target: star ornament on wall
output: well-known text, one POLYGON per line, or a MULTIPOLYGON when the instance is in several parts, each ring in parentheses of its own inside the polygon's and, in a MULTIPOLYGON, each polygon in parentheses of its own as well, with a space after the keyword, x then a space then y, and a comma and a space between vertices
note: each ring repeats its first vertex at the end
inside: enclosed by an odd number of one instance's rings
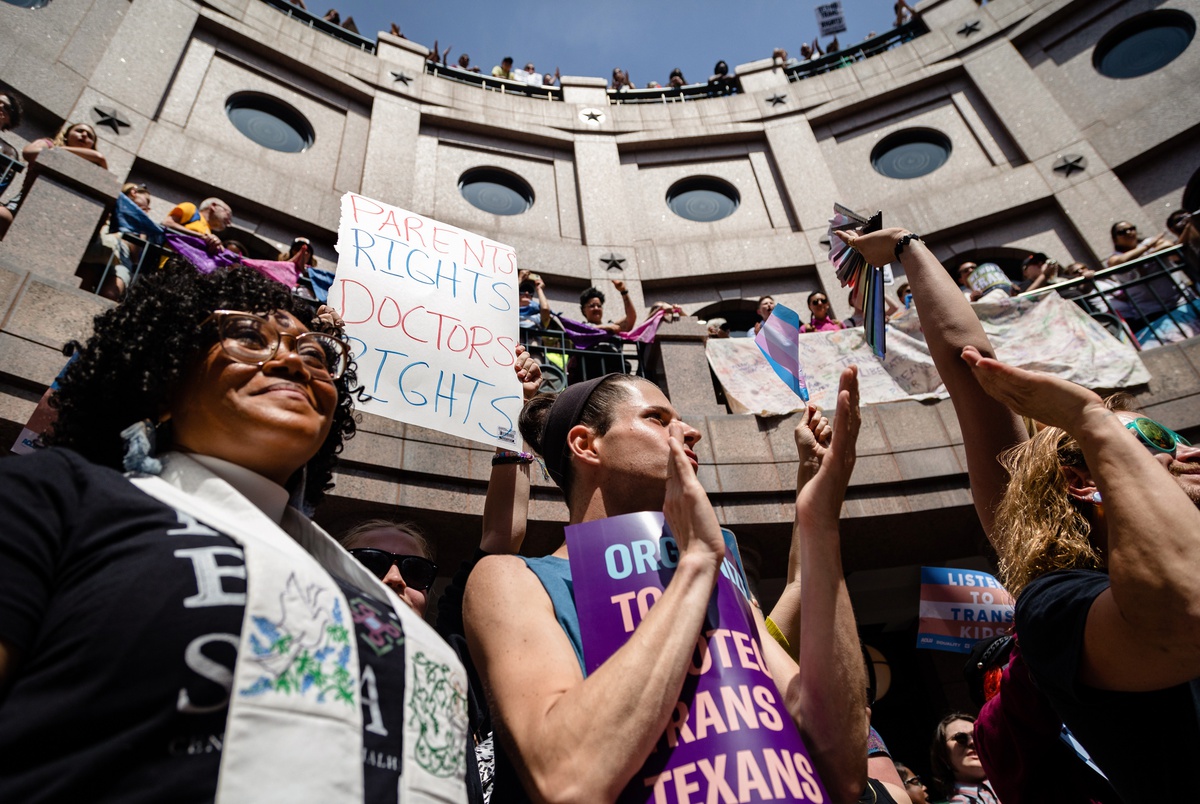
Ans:
POLYGON ((623 256, 613 252, 610 252, 600 256, 600 261, 605 264, 606 270, 614 270, 623 271, 625 259, 623 256))
POLYGON ((766 100, 774 107, 783 104, 787 103, 787 96, 776 93, 766 100))
POLYGON ((579 111, 579 120, 590 125, 599 125, 605 122, 606 116, 604 112, 595 108, 584 108, 579 111))
POLYGON ((1068 154, 1059 157, 1054 164, 1052 168, 1055 172, 1059 172, 1065 177, 1069 177, 1075 173, 1085 171, 1087 166, 1087 160, 1083 155, 1075 154, 1068 154))
POLYGON ((409 82, 414 78, 400 71, 390 71, 394 81, 402 83, 407 87, 409 86, 409 82))
POLYGON ((109 127, 114 133, 118 135, 122 134, 121 128, 130 128, 131 124, 121 116, 117 109, 108 107, 101 107, 97 106, 92 109, 94 120, 96 125, 109 127))
POLYGON ((974 34, 980 32, 981 28, 981 22, 977 20, 964 24, 957 32, 958 35, 968 38, 974 34))

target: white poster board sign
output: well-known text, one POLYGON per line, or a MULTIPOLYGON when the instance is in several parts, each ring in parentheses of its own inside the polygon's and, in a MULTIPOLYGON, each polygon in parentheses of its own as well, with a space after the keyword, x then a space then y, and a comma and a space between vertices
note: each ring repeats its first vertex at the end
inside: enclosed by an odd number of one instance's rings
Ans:
POLYGON ((845 32, 847 28, 842 8, 841 0, 836 1, 816 6, 815 13, 819 28, 819 35, 823 37, 832 36, 839 33, 845 32))
POLYGON ((342 314, 357 366, 359 410, 498 447, 513 448, 520 441, 515 426, 523 402, 521 388, 513 368, 518 332, 517 259, 513 248, 441 222, 352 193, 343 195, 337 248, 339 259, 328 302, 342 314))

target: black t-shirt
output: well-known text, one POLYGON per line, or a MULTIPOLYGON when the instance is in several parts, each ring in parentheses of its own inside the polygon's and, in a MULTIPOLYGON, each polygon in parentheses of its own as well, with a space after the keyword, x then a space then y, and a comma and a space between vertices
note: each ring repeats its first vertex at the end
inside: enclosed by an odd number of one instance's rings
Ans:
MULTIPOLYGON (((238 543, 141 492, 116 471, 92 465, 68 450, 51 449, 0 461, 0 639, 13 654, 0 704, 0 801, 205 802, 215 797, 231 680, 244 611, 246 571, 238 543)), ((351 609, 360 660, 364 734, 363 759, 367 801, 396 801, 400 771, 405 659, 401 624, 388 605, 339 580, 351 609)))
POLYGON ((1087 615, 1094 600, 1110 586, 1107 574, 1089 569, 1052 572, 1027 585, 1017 600, 1015 619, 1023 656, 1038 687, 1127 803, 1194 800, 1196 786, 1186 769, 1188 758, 1200 755, 1200 680, 1152 692, 1119 692, 1094 689, 1077 681, 1087 615))

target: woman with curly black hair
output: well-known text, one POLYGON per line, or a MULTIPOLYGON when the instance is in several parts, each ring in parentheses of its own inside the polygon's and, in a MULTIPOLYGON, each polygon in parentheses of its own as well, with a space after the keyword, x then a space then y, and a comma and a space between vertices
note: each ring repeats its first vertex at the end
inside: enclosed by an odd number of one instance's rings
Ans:
POLYGON ((315 314, 284 287, 243 268, 201 275, 182 262, 135 284, 124 303, 97 317, 92 337, 78 350, 54 397, 59 415, 43 451, 0 462, 0 794, 3 801, 337 801, 466 800, 466 675, 452 650, 412 611, 298 509, 316 504, 330 484, 335 457, 353 431, 353 365, 335 313, 315 314))

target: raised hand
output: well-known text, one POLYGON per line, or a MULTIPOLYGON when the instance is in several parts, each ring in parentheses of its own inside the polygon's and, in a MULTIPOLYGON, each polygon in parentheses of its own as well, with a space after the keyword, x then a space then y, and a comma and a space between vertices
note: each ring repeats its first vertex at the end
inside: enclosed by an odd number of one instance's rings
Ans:
POLYGON ((1050 375, 1010 366, 992 358, 984 357, 974 346, 966 346, 962 352, 962 359, 970 365, 979 385, 992 397, 1006 405, 1017 414, 1028 416, 1040 422, 1072 432, 1088 410, 1103 411, 1104 407, 1102 398, 1092 391, 1074 383, 1050 375))
POLYGON ((614 287, 619 293, 624 293, 626 290, 626 285, 624 280, 614 278, 611 280, 614 287))
POLYGON ((816 475, 828 450, 833 431, 828 419, 816 405, 808 404, 802 414, 801 420, 794 430, 794 434, 799 462, 797 478, 797 492, 816 475))
POLYGON ((663 513, 682 555, 696 555, 719 566, 725 555, 724 540, 715 513, 703 487, 698 480, 685 448, 684 428, 680 420, 673 420, 668 427, 670 451, 668 458, 668 473, 663 513))
POLYGON ((527 401, 537 394, 542 381, 540 365, 527 351, 523 345, 517 344, 514 350, 515 359, 514 368, 518 378, 522 384, 523 399, 527 401))
MULTIPOLYGON (((849 366, 841 375, 831 442, 820 459, 820 465, 811 479, 798 492, 796 503, 797 520, 805 532, 836 534, 841 507, 856 458, 856 442, 861 423, 857 370, 857 366, 849 366)), ((798 448, 801 436, 797 432, 798 448)))
POLYGON ((894 251, 897 241, 909 230, 893 227, 866 234, 861 234, 852 230, 839 230, 834 233, 848 245, 860 253, 869 264, 876 266, 884 266, 896 260, 894 251))

